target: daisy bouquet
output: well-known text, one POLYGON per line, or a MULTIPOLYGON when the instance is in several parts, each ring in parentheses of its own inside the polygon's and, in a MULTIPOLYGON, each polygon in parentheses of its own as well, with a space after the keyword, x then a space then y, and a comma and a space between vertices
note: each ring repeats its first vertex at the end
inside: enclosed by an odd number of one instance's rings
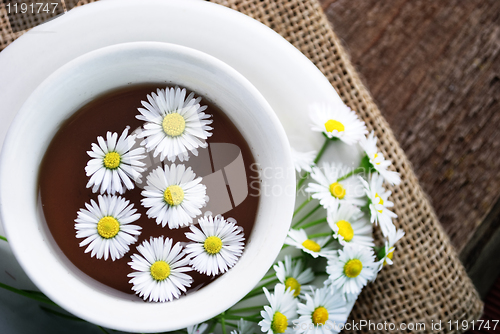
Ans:
POLYGON ((227 328, 233 328, 232 334, 266 333, 270 334, 289 333, 337 333, 342 330, 352 307, 363 287, 376 279, 377 275, 385 265, 392 265, 396 242, 404 236, 404 231, 395 227, 393 221, 398 216, 390 209, 394 206, 390 199, 391 192, 385 188, 385 184, 398 185, 401 181, 398 173, 389 169, 391 164, 377 148, 377 139, 373 132, 368 133, 366 126, 348 106, 342 104, 338 106, 315 105, 310 107, 311 130, 319 132, 326 138, 319 152, 311 151, 303 152, 291 146, 292 157, 297 175, 297 203, 290 229, 277 262, 257 287, 232 308, 201 326, 206 333, 217 331, 228 332, 227 328), (344 153, 346 149, 359 153, 359 165, 350 168, 334 159, 327 159, 344 153), (384 243, 376 245, 374 238, 375 228, 380 231, 384 243))

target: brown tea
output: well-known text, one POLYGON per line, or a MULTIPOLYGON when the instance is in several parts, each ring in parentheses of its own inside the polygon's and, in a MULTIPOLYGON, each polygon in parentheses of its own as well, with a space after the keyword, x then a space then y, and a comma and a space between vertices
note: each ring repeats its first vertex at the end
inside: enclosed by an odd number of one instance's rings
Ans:
MULTIPOLYGON (((89 178, 85 175, 85 167, 90 158, 86 153, 97 140, 98 136, 105 136, 108 131, 121 134, 126 127, 130 126, 130 132, 142 126, 144 122, 136 119, 141 102, 146 100, 147 95, 166 86, 159 84, 146 84, 122 88, 98 97, 83 107, 61 125, 45 153, 40 169, 39 180, 39 192, 43 213, 50 231, 61 250, 70 261, 84 273, 102 283, 121 291, 133 294, 127 275, 133 271, 128 264, 131 254, 137 253, 136 247, 151 237, 165 236, 171 238, 176 242, 189 242, 185 235, 189 228, 170 229, 157 224, 154 218, 149 219, 146 214, 147 209, 141 205, 141 188, 137 186, 121 195, 132 203, 142 217, 133 223, 142 227, 142 232, 136 243, 130 246, 130 251, 123 257, 115 261, 96 258, 85 252, 85 247, 78 246, 82 239, 76 239, 75 219, 79 210, 92 200, 97 201, 98 194, 86 187, 89 178)), ((230 161, 240 153, 243 160, 245 182, 239 182, 240 189, 230 186, 224 173, 225 189, 206 187, 209 198, 208 206, 202 212, 209 209, 215 214, 221 213, 226 218, 233 217, 244 231, 245 241, 249 239, 256 217, 259 199, 254 192, 249 194, 247 185, 258 176, 250 167, 255 161, 248 144, 230 119, 214 104, 202 97, 201 105, 207 105, 206 113, 212 115, 212 135, 207 141, 209 147, 200 151, 198 158, 191 155, 188 161, 174 163, 189 165, 198 176, 210 178, 210 172, 214 173, 221 169, 221 163, 230 161), (223 204, 219 198, 229 198, 230 202, 223 204)), ((215 279, 193 271, 187 272, 194 279, 190 289, 200 288, 215 279)), ((142 184, 146 183, 147 171, 142 178, 142 184)))

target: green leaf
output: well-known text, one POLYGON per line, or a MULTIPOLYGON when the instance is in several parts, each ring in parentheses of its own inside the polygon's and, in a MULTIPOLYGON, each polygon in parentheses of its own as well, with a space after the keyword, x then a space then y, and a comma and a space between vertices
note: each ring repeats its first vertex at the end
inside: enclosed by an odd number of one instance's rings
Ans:
POLYGON ((23 290, 12 287, 3 283, 0 283, 0 287, 23 296, 51 305, 55 306, 59 306, 57 304, 52 301, 46 296, 42 293, 37 291, 23 290))

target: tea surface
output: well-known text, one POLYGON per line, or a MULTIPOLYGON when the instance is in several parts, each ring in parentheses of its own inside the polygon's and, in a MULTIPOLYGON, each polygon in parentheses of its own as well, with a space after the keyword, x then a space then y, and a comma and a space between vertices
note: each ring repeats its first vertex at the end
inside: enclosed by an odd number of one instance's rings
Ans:
MULTIPOLYGON (((41 165, 39 175, 39 191, 42 208, 49 229, 57 244, 68 259, 85 274, 108 286, 127 293, 133 293, 127 275, 132 271, 128 263, 132 254, 137 253, 136 246, 153 237, 163 236, 173 238, 174 242, 189 242, 184 233, 190 231, 188 227, 171 230, 156 223, 155 219, 149 219, 146 214, 147 209, 140 204, 142 188, 137 186, 121 195, 132 203, 141 215, 140 219, 133 223, 142 227, 142 232, 136 243, 130 246, 130 251, 122 258, 114 261, 94 258, 88 253, 84 253, 85 248, 78 245, 84 239, 77 239, 74 226, 78 211, 93 199, 97 201, 98 193, 92 193, 91 189, 86 187, 89 178, 85 175, 85 167, 90 158, 86 152, 90 150, 92 143, 97 143, 97 136, 105 136, 108 131, 120 133, 129 125, 131 132, 145 123, 135 118, 142 101, 147 101, 146 95, 166 86, 159 84, 149 84, 122 88, 98 97, 80 109, 61 126, 48 147, 41 165)), ((212 135, 207 141, 210 147, 217 147, 217 159, 221 161, 234 159, 235 149, 220 149, 220 143, 234 144, 241 152, 248 185, 257 178, 256 172, 250 168, 255 160, 247 143, 230 119, 214 104, 202 97, 200 104, 209 106, 204 112, 213 116, 212 135)), ((222 214, 225 218, 233 217, 244 230, 245 244, 250 236, 256 217, 259 200, 257 188, 252 185, 252 190, 248 189, 248 196, 239 204, 235 205, 235 200, 231 198, 232 209, 222 214)), ((199 148, 200 156, 211 156, 208 161, 191 156, 187 162, 174 162, 192 167, 197 176, 204 176, 200 171, 214 171, 214 152, 203 152, 199 148)), ((202 287, 214 279, 191 270, 188 274, 195 280, 191 285, 191 289, 202 287)), ((211 204, 218 199, 212 195, 208 203, 211 204)), ((142 178, 142 185, 146 183, 147 171, 142 178)), ((227 192, 231 195, 230 187, 226 185, 227 192)))

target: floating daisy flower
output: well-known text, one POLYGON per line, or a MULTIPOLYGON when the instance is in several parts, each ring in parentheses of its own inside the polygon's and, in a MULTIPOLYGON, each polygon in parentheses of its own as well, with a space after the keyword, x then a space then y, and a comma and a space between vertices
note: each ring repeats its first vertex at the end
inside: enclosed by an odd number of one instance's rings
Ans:
POLYGON ((169 168, 166 164, 164 168, 158 167, 147 176, 147 184, 141 194, 145 197, 141 201, 142 205, 150 210, 146 211, 149 218, 156 218, 156 222, 164 227, 168 222, 168 227, 171 229, 188 226, 193 223, 193 218, 201 214, 201 208, 207 203, 206 190, 206 186, 201 183, 202 177, 195 178, 196 176, 189 166, 187 169, 184 165, 178 165, 172 164, 169 168))
POLYGON ((392 185, 399 185, 401 181, 399 173, 386 169, 392 164, 390 160, 385 160, 383 155, 378 149, 376 145, 377 141, 377 137, 375 137, 373 130, 367 138, 363 138, 359 143, 365 152, 371 167, 381 174, 384 179, 392 185))
POLYGON ((333 163, 331 164, 324 162, 321 168, 313 166, 311 176, 317 183, 309 183, 308 187, 304 190, 307 192, 312 193, 312 198, 318 199, 323 207, 327 209, 336 208, 341 202, 356 205, 363 206, 366 202, 364 195, 363 186, 358 178, 354 176, 348 177, 347 179, 339 181, 341 177, 348 174, 347 170, 342 165, 333 163))
POLYGON ((303 229, 297 230, 291 228, 285 241, 285 244, 293 246, 309 254, 315 258, 319 256, 328 257, 336 254, 336 250, 330 247, 324 247, 330 238, 331 237, 323 237, 319 238, 309 239, 306 233, 303 229))
POLYGON ((86 152, 92 159, 88 161, 85 171, 90 178, 87 184, 87 188, 92 187, 93 193, 100 191, 101 194, 106 193, 111 194, 118 193, 123 194, 126 189, 134 189, 134 182, 141 183, 141 174, 144 170, 145 164, 140 160, 145 158, 145 150, 141 147, 132 149, 136 142, 136 136, 132 135, 128 136, 128 126, 123 132, 119 139, 117 133, 107 132, 106 141, 102 136, 97 137, 98 144, 92 143, 91 150, 86 152))
POLYGON ((297 334, 305 333, 326 334, 339 333, 343 325, 347 321, 348 313, 346 302, 340 293, 332 293, 330 289, 324 287, 315 291, 310 297, 309 293, 305 295, 306 303, 298 303, 298 312, 299 316, 298 320, 294 321, 294 327, 297 334))
POLYGON ((305 270, 301 259, 294 261, 293 262, 291 256, 287 255, 284 259, 284 262, 280 261, 273 267, 280 282, 285 285, 286 289, 290 288, 294 293, 294 297, 298 297, 301 292, 301 286, 310 282, 314 279, 314 274, 311 268, 306 268, 305 270))
POLYGON ((296 170, 299 174, 301 171, 305 171, 310 173, 312 171, 311 167, 315 165, 314 161, 317 154, 317 152, 315 151, 304 152, 300 152, 291 147, 291 154, 293 163, 296 170))
POLYGON ((208 107, 199 105, 201 98, 194 98, 194 93, 189 94, 186 98, 186 89, 174 88, 158 89, 157 92, 147 96, 148 102, 142 101, 143 108, 138 108, 140 115, 135 116, 137 119, 145 121, 144 130, 140 136, 145 140, 140 144, 145 146, 148 152, 154 150, 154 158, 159 154, 161 160, 167 159, 173 163, 178 157, 180 161, 188 160, 188 150, 196 156, 198 153, 197 149, 207 147, 206 139, 212 135, 209 131, 213 129, 208 125, 212 123, 211 116, 203 112, 208 107))
POLYGON ((341 204, 338 208, 329 210, 327 216, 327 221, 330 227, 334 232, 333 236, 338 240, 341 245, 352 244, 356 244, 361 246, 370 247, 374 247, 372 232, 372 224, 364 218, 363 212, 358 208, 352 205, 346 204, 341 204))
POLYGON ((388 235, 392 226, 393 228, 392 218, 397 218, 397 215, 387 208, 394 206, 393 202, 389 201, 388 199, 392 192, 391 191, 387 191, 382 187, 383 179, 382 177, 375 173, 373 174, 369 183, 360 177, 359 178, 363 185, 365 192, 368 197, 371 217, 370 219, 371 223, 378 223, 384 236, 388 235))
POLYGON ((129 251, 129 245, 134 244, 141 233, 141 227, 136 225, 131 224, 140 218, 140 214, 137 214, 133 204, 121 197, 105 195, 98 195, 98 204, 93 200, 85 204, 86 209, 80 209, 75 220, 76 238, 86 238, 78 245, 81 247, 87 246, 85 253, 91 252, 91 257, 107 260, 109 256, 113 261, 122 257, 129 251))
POLYGON ((355 245, 346 245, 343 250, 339 250, 337 255, 330 258, 327 265, 326 270, 329 275, 327 282, 333 290, 338 290, 344 294, 355 294, 359 293, 369 280, 373 280, 376 276, 377 270, 377 265, 372 249, 355 245))
POLYGON ((197 324, 192 326, 188 326, 186 329, 188 334, 203 334, 206 330, 208 328, 208 324, 204 323, 200 324, 197 324))
POLYGON ((266 288, 263 288, 266 297, 270 304, 270 306, 266 305, 261 313, 263 320, 258 323, 262 332, 269 334, 289 333, 291 331, 289 327, 297 316, 297 299, 294 298, 293 293, 290 289, 286 290, 284 284, 277 284, 274 289, 274 293, 270 294, 266 288))
POLYGON ((345 104, 341 104, 333 106, 323 105, 313 105, 310 109, 310 117, 313 123, 311 129, 315 131, 321 132, 330 139, 337 138, 350 145, 354 144, 362 140, 367 132, 365 123, 358 119, 358 115, 345 104))
POLYGON ((194 242, 186 245, 185 251, 190 260, 190 265, 197 271, 205 275, 213 276, 224 273, 235 265, 243 250, 244 244, 243 229, 236 225, 236 221, 230 217, 227 221, 220 214, 215 217, 210 215, 198 219, 199 228, 191 224, 190 228, 191 232, 185 233, 186 237, 194 242))
POLYGON ((252 322, 244 320, 242 317, 237 323, 237 330, 235 330, 231 331, 231 334, 254 334, 255 332, 254 327, 252 322))
POLYGON ((134 254, 130 257, 132 261, 128 263, 134 271, 126 276, 133 278, 128 282, 133 284, 132 290, 145 300, 160 302, 170 301, 179 297, 182 292, 186 292, 186 288, 191 286, 192 278, 184 272, 191 271, 188 265, 189 260, 184 257, 180 241, 174 245, 172 239, 162 237, 153 238, 146 240, 136 248, 139 254, 134 254))
POLYGON ((390 226, 389 231, 386 242, 385 241, 384 252, 384 256, 381 260, 381 261, 383 265, 389 264, 387 265, 392 265, 393 263, 392 258, 393 260, 393 256, 395 249, 395 245, 405 234, 405 233, 402 229, 398 229, 396 230, 395 226, 390 226))

